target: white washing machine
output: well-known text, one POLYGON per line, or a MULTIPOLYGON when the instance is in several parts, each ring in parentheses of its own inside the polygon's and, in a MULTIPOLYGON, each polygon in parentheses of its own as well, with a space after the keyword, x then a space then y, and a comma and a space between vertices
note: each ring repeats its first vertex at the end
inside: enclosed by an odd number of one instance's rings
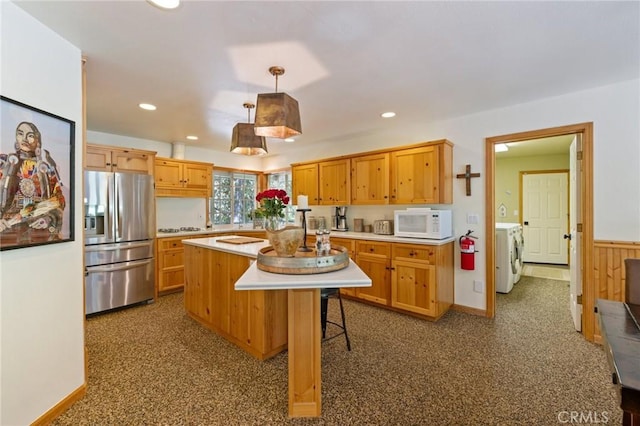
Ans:
POLYGON ((496 223, 496 264, 495 283, 496 291, 500 293, 509 293, 512 289, 516 280, 517 275, 519 280, 519 264, 517 252, 517 238, 518 230, 520 225, 513 223, 496 223))

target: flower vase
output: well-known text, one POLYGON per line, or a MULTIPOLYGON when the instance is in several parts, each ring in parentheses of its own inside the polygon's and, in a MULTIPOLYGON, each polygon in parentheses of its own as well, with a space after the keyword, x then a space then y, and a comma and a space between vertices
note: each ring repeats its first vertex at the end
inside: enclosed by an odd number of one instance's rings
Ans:
POLYGON ((274 217, 265 217, 265 228, 269 242, 279 257, 294 257, 298 247, 302 244, 302 240, 304 236, 304 230, 302 227, 294 226, 285 226, 284 218, 274 217))

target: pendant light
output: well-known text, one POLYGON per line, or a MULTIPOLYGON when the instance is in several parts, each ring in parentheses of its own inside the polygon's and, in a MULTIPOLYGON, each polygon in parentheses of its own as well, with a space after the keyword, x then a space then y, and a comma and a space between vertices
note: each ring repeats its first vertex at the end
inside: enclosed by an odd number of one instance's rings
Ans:
POLYGON ((237 123, 233 129, 231 146, 230 151, 237 154, 248 155, 263 155, 267 154, 266 139, 261 136, 257 136, 254 131, 254 125, 250 123, 250 110, 256 106, 251 103, 244 103, 243 106, 247 109, 248 119, 248 123, 237 123))
POLYGON ((299 109, 297 100, 284 93, 278 93, 278 77, 284 74, 284 68, 277 66, 271 66, 268 71, 276 78, 276 84, 275 93, 259 94, 257 98, 257 103, 255 121, 255 134, 260 136, 278 138, 283 139, 301 134, 301 123, 299 109))

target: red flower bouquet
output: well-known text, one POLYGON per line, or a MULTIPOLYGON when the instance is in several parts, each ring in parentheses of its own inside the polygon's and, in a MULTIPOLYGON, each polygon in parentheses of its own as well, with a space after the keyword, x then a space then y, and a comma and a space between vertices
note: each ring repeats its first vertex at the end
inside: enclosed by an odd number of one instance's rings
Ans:
POLYGON ((286 191, 278 189, 268 189, 256 195, 256 200, 260 203, 260 207, 258 209, 264 217, 269 218, 277 217, 278 218, 285 218, 284 210, 289 203, 290 199, 286 192, 286 191))

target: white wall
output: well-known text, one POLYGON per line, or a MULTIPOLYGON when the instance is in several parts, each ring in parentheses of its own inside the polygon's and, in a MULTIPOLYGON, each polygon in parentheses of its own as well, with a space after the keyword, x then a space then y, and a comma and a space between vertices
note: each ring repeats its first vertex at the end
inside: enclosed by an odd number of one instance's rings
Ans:
MULTIPOLYGON (((82 250, 81 218, 82 210, 76 206, 74 218, 76 225, 75 241, 0 252, 0 306, 1 334, 0 425, 21 425, 31 423, 84 384, 84 336, 82 250)), ((76 122, 75 181, 62 183, 75 187, 74 202, 81 207, 82 120, 81 52, 10 2, 2 1, 0 5, 1 55, 0 89, 3 95, 76 122)))

